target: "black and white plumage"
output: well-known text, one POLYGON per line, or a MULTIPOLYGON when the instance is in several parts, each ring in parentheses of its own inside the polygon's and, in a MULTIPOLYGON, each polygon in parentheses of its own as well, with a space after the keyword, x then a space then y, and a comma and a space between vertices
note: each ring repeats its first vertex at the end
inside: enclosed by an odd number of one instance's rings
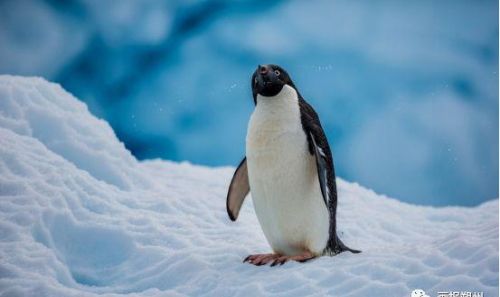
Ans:
POLYGON ((318 116, 312 107, 305 101, 284 69, 276 65, 264 65, 258 67, 252 77, 252 87, 254 102, 256 106, 249 123, 246 142, 246 156, 237 168, 230 185, 227 198, 227 210, 231 220, 236 220, 243 202, 248 193, 252 190, 255 210, 265 236, 276 255, 292 256, 307 253, 313 257, 323 255, 334 255, 346 250, 355 253, 360 252, 349 248, 337 237, 336 226, 337 193, 332 153, 318 116))

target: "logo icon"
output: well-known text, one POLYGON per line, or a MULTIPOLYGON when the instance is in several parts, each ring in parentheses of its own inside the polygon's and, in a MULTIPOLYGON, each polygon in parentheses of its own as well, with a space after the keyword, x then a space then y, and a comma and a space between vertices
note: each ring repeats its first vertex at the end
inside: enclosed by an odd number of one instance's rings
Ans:
POLYGON ((426 294, 425 291, 424 291, 420 289, 417 289, 413 290, 410 296, 411 297, 428 297, 430 296, 426 294))

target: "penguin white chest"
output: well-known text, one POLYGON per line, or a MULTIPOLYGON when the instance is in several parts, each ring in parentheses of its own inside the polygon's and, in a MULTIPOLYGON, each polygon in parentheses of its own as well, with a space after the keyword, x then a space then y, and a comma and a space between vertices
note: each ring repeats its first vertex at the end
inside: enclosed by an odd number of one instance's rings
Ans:
POLYGON ((314 156, 309 153, 306 135, 302 128, 297 94, 293 88, 285 85, 280 93, 273 97, 257 97, 258 102, 249 122, 246 143, 246 154, 250 187, 256 213, 263 231, 269 243, 275 252, 287 255, 292 255, 307 251, 311 252, 317 255, 321 254, 327 243, 329 226, 329 215, 321 193, 314 156))

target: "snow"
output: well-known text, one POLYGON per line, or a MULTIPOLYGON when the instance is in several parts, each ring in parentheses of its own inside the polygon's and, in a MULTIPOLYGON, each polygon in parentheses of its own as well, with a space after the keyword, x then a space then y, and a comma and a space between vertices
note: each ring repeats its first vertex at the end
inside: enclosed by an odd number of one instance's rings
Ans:
POLYGON ((408 204, 380 195, 359 185, 339 180, 339 197, 338 220, 340 236, 347 245, 363 250, 361 254, 344 253, 334 257, 323 257, 304 264, 288 263, 279 267, 257 267, 240 262, 250 253, 268 252, 269 248, 257 222, 250 198, 245 202, 237 222, 230 222, 225 209, 225 194, 234 168, 211 168, 161 160, 137 161, 117 138, 108 124, 90 114, 86 106, 59 86, 39 78, 0 76, 0 296, 313 296, 409 296, 415 289, 420 289, 430 296, 436 296, 438 291, 483 291, 485 296, 498 296, 498 198, 474 207, 427 207, 408 204))

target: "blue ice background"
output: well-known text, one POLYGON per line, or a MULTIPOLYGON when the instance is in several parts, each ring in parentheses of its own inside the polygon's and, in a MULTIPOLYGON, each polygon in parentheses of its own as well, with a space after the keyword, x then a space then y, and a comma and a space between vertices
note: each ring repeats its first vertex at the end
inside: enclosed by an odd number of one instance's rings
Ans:
POLYGON ((120 138, 138 158, 163 158, 209 165, 236 165, 243 155, 247 121, 253 107, 249 86, 250 76, 258 63, 278 63, 289 71, 304 97, 317 109, 333 149, 338 175, 403 201, 431 205, 475 205, 498 196, 498 1, 427 0, 423 1, 171 1, 5 0, 0 2, 0 73, 42 76, 59 83, 88 104, 92 112, 110 123, 120 138))

